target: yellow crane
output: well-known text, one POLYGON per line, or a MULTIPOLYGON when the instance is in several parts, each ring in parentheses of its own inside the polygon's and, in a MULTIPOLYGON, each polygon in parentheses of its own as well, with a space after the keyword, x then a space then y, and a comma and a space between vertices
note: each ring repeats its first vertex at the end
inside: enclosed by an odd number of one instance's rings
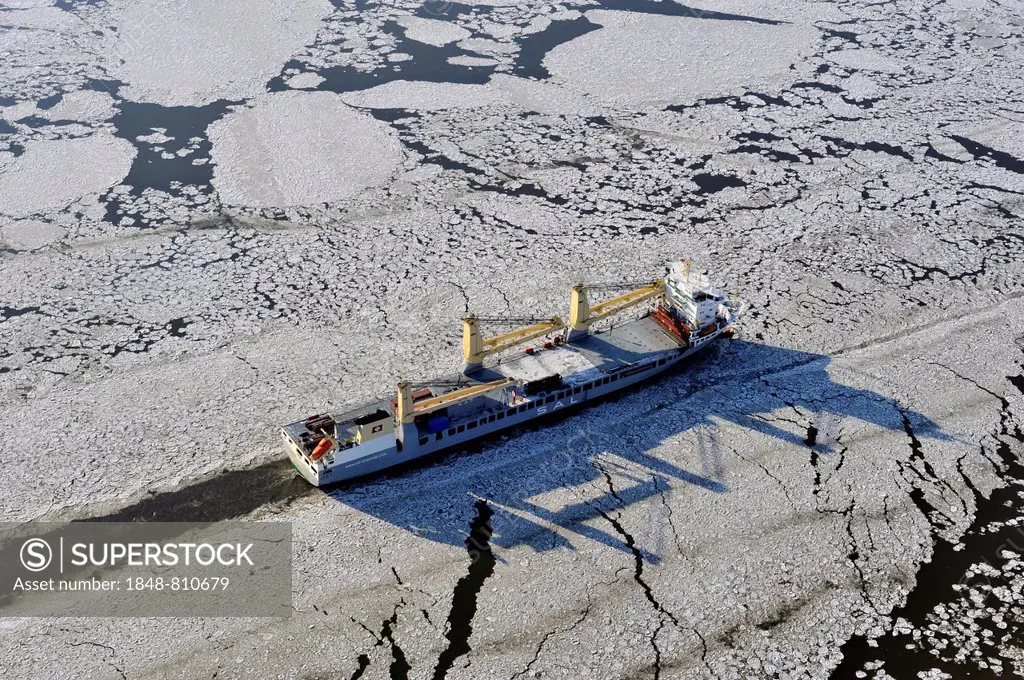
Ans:
POLYGON ((546 320, 532 319, 504 319, 482 318, 471 314, 464 318, 463 334, 464 372, 471 372, 481 368, 484 357, 504 350, 561 329, 565 327, 565 323, 557 316, 546 320), (483 338, 480 331, 480 325, 482 321, 523 322, 532 324, 513 331, 490 338, 483 338))
POLYGON ((464 388, 429 398, 414 401, 411 383, 405 381, 398 383, 398 393, 396 417, 400 423, 412 423, 416 416, 424 415, 447 407, 459 402, 481 395, 485 393, 520 381, 510 378, 505 378, 497 380, 468 386, 464 388))
MULTIPOLYGON (((546 319, 527 318, 523 319, 477 317, 471 314, 464 318, 463 332, 464 372, 468 373, 481 368, 485 357, 565 328, 567 324, 556 316, 546 319), (480 322, 523 323, 530 324, 492 338, 483 338, 480 331, 480 322)), ((664 293, 664 281, 659 279, 652 282, 632 283, 577 285, 572 288, 570 323, 570 336, 588 333, 593 323, 664 293), (628 292, 593 306, 589 304, 588 291, 614 290, 624 288, 634 288, 628 292)), ((460 402, 521 381, 509 377, 496 380, 474 384, 439 395, 415 401, 411 383, 404 381, 399 383, 396 407, 396 421, 404 425, 413 423, 416 417, 434 412, 460 402)))
POLYGON ((574 286, 571 293, 570 330, 570 339, 589 332, 591 324, 662 294, 664 290, 664 281, 659 279, 641 285, 630 283, 585 285, 581 283, 574 286), (590 306, 588 291, 617 289, 634 288, 633 290, 595 305, 590 306))

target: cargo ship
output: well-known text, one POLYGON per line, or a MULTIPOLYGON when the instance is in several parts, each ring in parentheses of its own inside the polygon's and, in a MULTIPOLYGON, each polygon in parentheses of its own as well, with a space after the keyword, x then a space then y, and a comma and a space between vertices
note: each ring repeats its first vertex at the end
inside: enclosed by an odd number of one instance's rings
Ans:
POLYGON ((300 475, 313 485, 322 486, 364 476, 460 445, 568 408, 583 405, 661 373, 712 344, 716 339, 732 335, 743 305, 712 286, 707 276, 693 272, 687 259, 670 263, 665 277, 641 284, 576 285, 572 288, 569 319, 491 319, 468 315, 463 322, 464 369, 458 376, 419 383, 399 382, 395 396, 339 413, 320 413, 283 426, 280 431, 288 456, 300 475), (644 303, 647 308, 639 318, 601 330, 592 327, 596 323, 644 303), (510 332, 485 339, 480 325, 512 321, 528 324, 510 332), (515 357, 485 364, 485 359, 534 342, 515 357), (590 298, 615 289, 629 291, 594 305, 590 298))

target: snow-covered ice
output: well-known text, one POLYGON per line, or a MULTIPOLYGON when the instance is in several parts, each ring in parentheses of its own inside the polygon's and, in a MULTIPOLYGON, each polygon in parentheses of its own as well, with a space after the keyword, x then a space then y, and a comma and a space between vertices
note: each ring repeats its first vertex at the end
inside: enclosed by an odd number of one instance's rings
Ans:
POLYGON ((471 35, 470 31, 449 22, 437 19, 418 17, 410 15, 399 18, 398 22, 405 30, 405 35, 410 39, 436 46, 441 46, 467 38, 471 35))
POLYGON ((136 152, 129 142, 104 133, 100 133, 80 138, 32 142, 26 145, 23 154, 5 164, 0 175, 0 214, 21 217, 60 208, 85 195, 99 192, 120 182, 127 175, 136 152))
POLYGON ((112 72, 129 85, 121 95, 134 100, 171 105, 197 105, 218 99, 237 100, 260 93, 267 79, 278 72, 291 55, 315 37, 320 21, 332 8, 327 0, 272 1, 254 4, 245 0, 222 0, 212 3, 201 0, 120 0, 109 9, 117 22, 113 41, 112 72))
POLYGON ((205 516, 294 522, 294 616, 283 620, 12 620, 2 624, 0 663, 5 677, 195 677, 802 678, 1016 676, 1023 674, 1019 514, 1024 415, 1024 158, 1021 20, 1015 6, 981 0, 876 3, 719 0, 714 3, 422 2, 169 3, 5 0, 0 65, 0 446, 0 500, 6 520, 205 516), (741 337, 680 372, 565 419, 409 470, 322 493, 297 483, 276 442, 277 424, 392 393, 396 382, 458 371, 464 313, 514 317, 564 315, 572 283, 652 277, 679 254, 749 301, 741 337))
POLYGON ((257 99, 253 107, 234 112, 212 125, 208 133, 212 143, 212 159, 215 164, 214 185, 225 204, 248 206, 286 206, 332 202, 351 196, 366 187, 378 184, 388 178, 403 157, 401 146, 387 126, 348 106, 340 96, 329 93, 286 92, 257 99))
POLYGON ((776 91, 792 81, 791 66, 812 51, 819 37, 819 31, 811 25, 777 24, 704 20, 694 17, 666 17, 628 12, 593 10, 586 13, 586 18, 602 28, 553 48, 543 61, 555 81, 580 90, 611 104, 665 104, 725 94, 738 89, 776 91))

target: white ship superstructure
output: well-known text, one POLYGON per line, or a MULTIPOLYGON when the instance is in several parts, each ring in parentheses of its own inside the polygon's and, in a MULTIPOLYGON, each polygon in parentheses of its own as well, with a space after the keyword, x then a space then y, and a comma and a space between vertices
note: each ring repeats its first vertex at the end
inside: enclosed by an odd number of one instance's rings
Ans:
POLYGON ((495 321, 470 315, 463 322, 464 371, 460 375, 419 384, 399 383, 394 399, 370 403, 343 413, 315 415, 280 428, 288 455, 300 474, 313 485, 329 484, 369 474, 453 447, 570 407, 581 405, 646 379, 672 367, 723 335, 730 335, 741 310, 739 300, 729 299, 704 276, 691 271, 687 260, 670 263, 667 277, 646 283, 602 303, 590 305, 590 297, 615 286, 576 285, 572 290, 569 323, 557 318, 530 321, 520 329, 491 338, 483 338, 480 325, 495 321), (645 302, 656 306, 638 319, 604 330, 593 330, 593 324, 645 302), (485 358, 538 339, 541 346, 526 347, 521 357, 485 366, 485 358))

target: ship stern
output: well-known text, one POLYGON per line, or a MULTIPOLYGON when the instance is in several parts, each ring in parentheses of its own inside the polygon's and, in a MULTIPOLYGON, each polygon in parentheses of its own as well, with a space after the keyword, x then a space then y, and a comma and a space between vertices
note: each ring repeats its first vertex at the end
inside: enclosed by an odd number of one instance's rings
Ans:
POLYGON ((279 430, 286 451, 290 461, 298 474, 311 484, 318 487, 322 485, 322 480, 321 469, 306 456, 303 454, 298 445, 292 438, 284 427, 279 430))

